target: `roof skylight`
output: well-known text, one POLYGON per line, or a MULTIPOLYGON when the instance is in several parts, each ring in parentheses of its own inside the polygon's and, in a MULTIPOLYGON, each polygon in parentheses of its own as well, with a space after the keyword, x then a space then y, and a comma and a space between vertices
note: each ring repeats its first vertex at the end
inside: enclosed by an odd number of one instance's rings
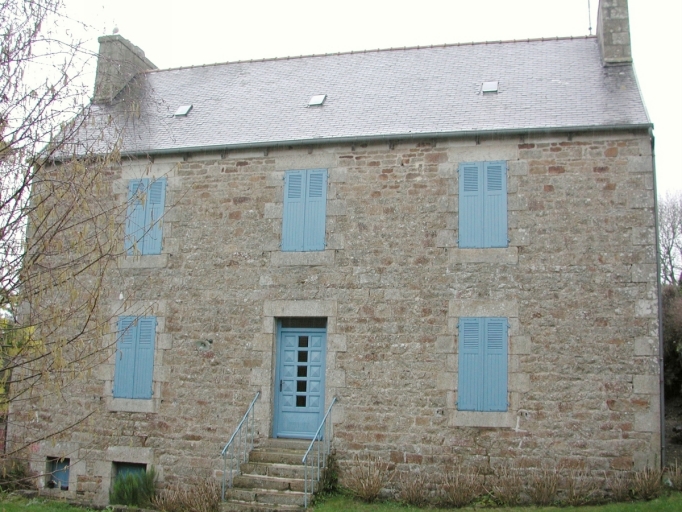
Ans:
POLYGON ((320 94, 322 95, 318 95, 312 96, 309 102, 308 106, 321 106, 324 102, 326 98, 326 94, 320 94))
POLYGON ((481 92, 483 93, 498 92, 498 81, 488 81, 482 83, 481 92))
POLYGON ((189 104, 191 105, 180 105, 174 114, 175 117, 178 117, 187 116, 190 111, 192 110, 193 106, 193 105, 189 104))

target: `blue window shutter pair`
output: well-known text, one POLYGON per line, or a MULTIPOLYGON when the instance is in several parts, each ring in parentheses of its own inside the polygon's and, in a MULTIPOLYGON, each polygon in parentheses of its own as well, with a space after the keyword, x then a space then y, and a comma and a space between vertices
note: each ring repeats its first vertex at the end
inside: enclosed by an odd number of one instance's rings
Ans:
POLYGON ((506 318, 460 318, 459 329, 459 362, 458 385, 458 410, 467 411, 508 411, 507 397, 508 365, 507 349, 508 343, 508 323, 506 318))
POLYGON ((282 251, 322 251, 325 247, 327 176, 327 169, 287 171, 285 177, 282 235, 282 251))
POLYGON ((127 398, 148 399, 152 398, 152 385, 156 323, 156 317, 146 317, 124 316, 119 318, 118 327, 118 334, 113 393, 114 398, 127 398))
POLYGON ((128 209, 126 221, 125 240, 125 250, 128 255, 139 254, 148 255, 161 253, 162 239, 162 219, 165 203, 166 178, 161 178, 151 181, 147 178, 128 181, 128 209))
POLYGON ((461 163, 459 169, 459 248, 482 248, 507 247, 508 243, 507 226, 507 190, 506 161, 493 161, 491 162, 481 162, 461 163))

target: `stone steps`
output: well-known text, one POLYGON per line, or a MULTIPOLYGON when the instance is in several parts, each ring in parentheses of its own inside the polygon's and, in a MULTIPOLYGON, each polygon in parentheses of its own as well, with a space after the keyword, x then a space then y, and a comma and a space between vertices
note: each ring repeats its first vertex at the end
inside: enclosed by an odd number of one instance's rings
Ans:
POLYGON ((240 474, 233 477, 233 488, 227 490, 226 500, 221 507, 221 511, 282 511, 301 510, 304 506, 304 471, 302 459, 311 441, 288 439, 268 439, 263 441, 250 452, 248 461, 240 466, 240 474))

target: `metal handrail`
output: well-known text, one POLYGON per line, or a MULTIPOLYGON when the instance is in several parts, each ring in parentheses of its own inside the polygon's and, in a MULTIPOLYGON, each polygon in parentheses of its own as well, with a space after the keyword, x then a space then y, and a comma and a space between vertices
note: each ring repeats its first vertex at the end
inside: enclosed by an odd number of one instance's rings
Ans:
POLYGON ((331 439, 333 435, 333 425, 332 421, 326 422, 337 399, 335 396, 331 402, 324 417, 321 422, 302 460, 304 467, 304 505, 307 509, 308 503, 308 496, 309 492, 308 487, 308 457, 315 446, 316 441, 318 441, 316 448, 316 460, 312 460, 314 465, 316 461, 316 468, 311 465, 310 494, 314 494, 315 490, 315 484, 320 481, 322 471, 326 468, 327 460, 331 447, 331 439), (321 444, 324 448, 321 454, 321 444), (322 439, 325 443, 319 443, 322 439), (324 430, 325 435, 321 436, 324 430))
POLYGON ((227 466, 227 458, 230 457, 229 483, 229 487, 232 488, 233 482, 233 462, 238 458, 237 471, 241 462, 246 462, 249 453, 253 447, 255 434, 255 421, 254 406, 260 395, 260 391, 258 391, 231 437, 223 449, 221 453, 224 462, 223 467, 222 490, 222 501, 225 500, 227 466), (251 430, 249 433, 249 426, 251 426, 251 430), (243 426, 246 427, 244 432, 243 426))

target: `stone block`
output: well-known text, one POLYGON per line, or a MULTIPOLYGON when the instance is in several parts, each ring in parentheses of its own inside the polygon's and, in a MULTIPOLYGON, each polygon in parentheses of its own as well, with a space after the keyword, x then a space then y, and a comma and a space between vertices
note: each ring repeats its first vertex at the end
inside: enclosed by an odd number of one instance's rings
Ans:
POLYGON ((518 264, 518 247, 508 247, 506 248, 466 249, 457 248, 449 250, 449 263, 453 265, 467 263, 486 263, 493 264, 514 265, 518 264))
POLYGON ((264 316, 269 317, 327 317, 336 316, 337 304, 335 300, 281 300, 279 301, 265 301, 263 306, 264 316))
POLYGON ((283 219, 283 203, 266 203, 264 206, 264 219, 283 219))
POLYGON ((658 303, 657 300, 638 300, 635 304, 635 316, 639 317, 650 318, 657 318, 658 303))
POLYGON ((450 318, 467 317, 518 317, 518 303, 514 300, 489 300, 475 299, 467 300, 451 299, 449 303, 448 315, 450 318))
POLYGON ((637 356, 656 356, 658 353, 658 339, 651 337, 639 337, 635 338, 634 353, 637 356))
POLYGON ((334 258, 335 252, 332 250, 326 250, 324 251, 298 252, 272 252, 270 263, 273 267, 298 266, 330 266, 334 264, 334 258))
POLYGON ((436 247, 447 247, 445 248, 453 247, 457 247, 457 233, 453 230, 440 230, 437 232, 436 243, 436 247))
POLYGON ((658 395, 660 390, 660 383, 658 375, 633 375, 633 392, 636 394, 643 394, 658 395))
POLYGON ((110 461, 136 463, 141 464, 153 464, 153 451, 151 448, 141 447, 117 446, 109 446, 106 452, 106 460, 110 461))
POLYGON ((632 282, 647 282, 651 283, 656 282, 657 268, 655 264, 635 264, 631 266, 631 278, 632 282))
POLYGON ((455 347, 454 338, 451 336, 438 336, 436 339, 436 353, 445 354, 454 353, 455 347))
POLYGON ((516 415, 511 412, 484 412, 460 411, 454 410, 451 414, 449 425, 455 427, 472 427, 495 428, 514 428, 516 421, 516 415))

